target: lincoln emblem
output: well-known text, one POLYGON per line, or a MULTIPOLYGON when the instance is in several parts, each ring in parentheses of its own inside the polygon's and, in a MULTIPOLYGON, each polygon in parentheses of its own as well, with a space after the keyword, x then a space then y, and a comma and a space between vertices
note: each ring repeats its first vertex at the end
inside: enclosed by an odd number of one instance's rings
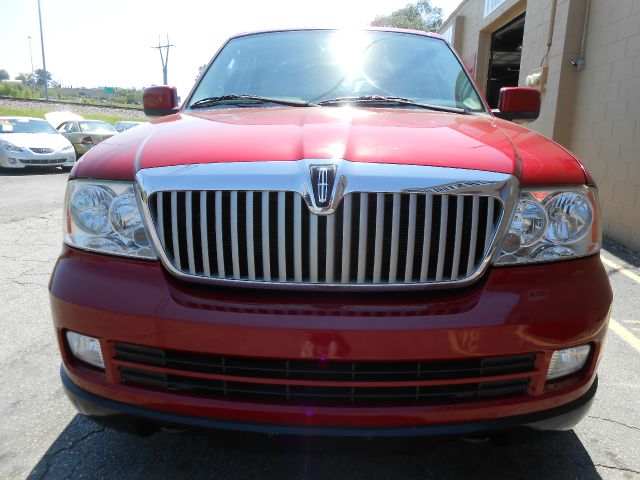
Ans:
POLYGON ((311 165, 310 168, 311 183, 313 191, 316 207, 320 209, 325 209, 331 206, 333 189, 337 170, 337 165, 333 164, 323 164, 321 165, 311 165))
POLYGON ((318 170, 318 184, 317 188, 318 196, 318 203, 325 203, 327 199, 328 191, 328 167, 320 167, 318 170))

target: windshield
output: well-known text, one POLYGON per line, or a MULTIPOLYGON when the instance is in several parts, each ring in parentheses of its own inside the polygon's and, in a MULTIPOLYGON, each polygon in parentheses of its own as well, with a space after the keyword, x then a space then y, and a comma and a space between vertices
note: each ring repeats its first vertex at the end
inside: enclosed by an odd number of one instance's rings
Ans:
POLYGON ((4 134, 7 133, 38 133, 57 134, 58 132, 47 122, 43 120, 38 120, 18 118, 14 118, 10 119, 0 119, 0 133, 4 134))
POLYGON ((105 122, 99 121, 80 121, 79 124, 82 132, 97 132, 101 131, 116 132, 115 128, 110 124, 105 122))
POLYGON ((205 98, 236 94, 243 94, 282 99, 294 99, 316 103, 340 97, 389 96, 406 98, 416 102, 475 111, 484 111, 484 106, 462 66, 446 43, 439 39, 420 35, 378 31, 338 31, 319 30, 276 32, 249 35, 232 39, 227 43, 203 77, 189 102, 189 106, 205 98))

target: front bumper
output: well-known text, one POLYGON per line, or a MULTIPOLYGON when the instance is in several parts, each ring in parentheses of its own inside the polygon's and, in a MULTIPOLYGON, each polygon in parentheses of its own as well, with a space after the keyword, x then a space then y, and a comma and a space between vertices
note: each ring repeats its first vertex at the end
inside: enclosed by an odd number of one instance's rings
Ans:
POLYGON ((485 434, 497 431, 525 428, 536 430, 568 430, 576 424, 588 413, 597 390, 598 383, 597 376, 586 393, 572 402, 552 409, 511 417, 501 417, 483 421, 401 427, 383 427, 379 428, 349 427, 300 426, 269 424, 259 424, 229 421, 169 413, 126 404, 95 395, 80 388, 72 382, 65 370, 61 367, 61 379, 66 395, 80 413, 103 425, 131 433, 145 435, 153 432, 160 427, 210 429, 272 434, 355 437, 390 437, 466 435, 485 434))
POLYGON ((72 167, 75 163, 76 158, 74 150, 68 151, 59 151, 51 153, 41 154, 33 153, 25 148, 22 152, 4 151, 0 152, 0 167, 16 169, 22 169, 28 167, 53 167, 57 166, 72 167))
POLYGON ((174 281, 157 262, 130 260, 88 253, 65 247, 53 274, 50 287, 53 318, 61 348, 68 390, 81 400, 75 401, 80 411, 92 415, 91 403, 158 423, 249 429, 275 429, 282 432, 353 431, 360 435, 365 431, 462 433, 545 421, 542 427, 568 428, 587 410, 572 408, 594 391, 595 373, 604 338, 612 296, 607 276, 598 256, 567 262, 490 269, 483 280, 470 287, 445 291, 362 294, 273 292, 190 285, 174 281), (119 365, 114 362, 116 342, 189 352, 253 358, 384 362, 448 360, 536 353, 536 368, 526 393, 493 399, 416 405, 356 406, 296 405, 187 394, 122 383, 119 365), (576 375, 546 385, 544 376, 553 350, 590 343, 593 352, 584 369, 576 375), (100 338, 107 370, 101 373, 78 362, 69 353, 63 336, 66 329, 100 338), (577 412, 568 419, 550 420, 563 415, 564 408, 577 412))

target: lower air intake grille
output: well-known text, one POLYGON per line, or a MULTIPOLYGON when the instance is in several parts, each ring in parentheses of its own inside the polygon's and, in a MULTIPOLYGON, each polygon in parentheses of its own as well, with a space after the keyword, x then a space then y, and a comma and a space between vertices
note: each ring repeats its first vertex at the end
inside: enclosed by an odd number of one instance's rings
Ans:
POLYGON ((535 354, 462 360, 412 362, 362 362, 261 359, 217 356, 151 348, 125 344, 116 344, 116 355, 114 361, 120 368, 122 383, 199 396, 282 403, 314 404, 425 404, 442 402, 479 400, 527 393, 531 375, 535 372, 535 354), (147 366, 156 367, 150 371, 147 366))

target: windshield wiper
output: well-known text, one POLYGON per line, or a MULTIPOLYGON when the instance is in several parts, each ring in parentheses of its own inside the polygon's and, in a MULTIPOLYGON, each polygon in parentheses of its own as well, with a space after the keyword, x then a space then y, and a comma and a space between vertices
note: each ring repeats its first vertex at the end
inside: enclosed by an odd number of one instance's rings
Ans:
POLYGON ((346 103, 390 104, 404 105, 427 109, 435 111, 439 111, 452 113, 467 114, 471 113, 468 109, 464 108, 449 107, 438 105, 427 104, 416 102, 407 98, 390 96, 370 95, 364 96, 353 96, 339 97, 318 102, 320 106, 334 105, 346 103))
POLYGON ((318 106, 318 105, 307 101, 272 98, 245 94, 229 94, 227 95, 204 98, 195 102, 188 107, 192 109, 203 108, 223 104, 232 104, 230 105, 245 103, 251 104, 264 103, 270 103, 298 107, 318 106))

